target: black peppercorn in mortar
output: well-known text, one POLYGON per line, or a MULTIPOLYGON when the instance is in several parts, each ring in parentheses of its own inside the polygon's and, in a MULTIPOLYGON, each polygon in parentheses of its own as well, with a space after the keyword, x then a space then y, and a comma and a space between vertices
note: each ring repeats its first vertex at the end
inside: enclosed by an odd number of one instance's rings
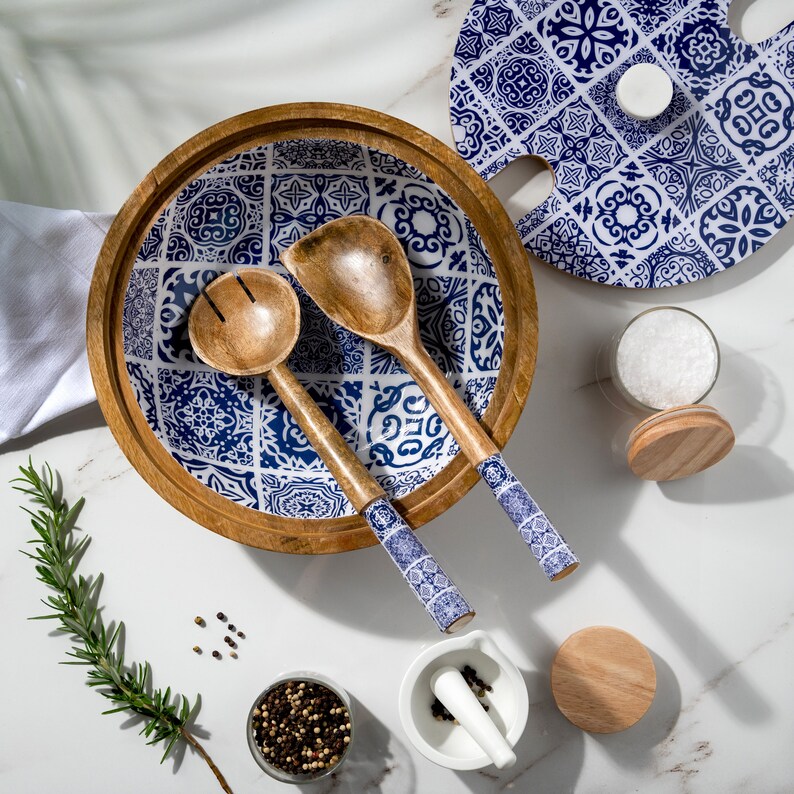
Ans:
POLYGON ((337 694, 321 684, 309 681, 291 680, 279 684, 265 694, 253 711, 252 730, 256 746, 269 764, 285 773, 297 775, 320 775, 340 762, 350 743, 351 719, 347 708, 337 694))

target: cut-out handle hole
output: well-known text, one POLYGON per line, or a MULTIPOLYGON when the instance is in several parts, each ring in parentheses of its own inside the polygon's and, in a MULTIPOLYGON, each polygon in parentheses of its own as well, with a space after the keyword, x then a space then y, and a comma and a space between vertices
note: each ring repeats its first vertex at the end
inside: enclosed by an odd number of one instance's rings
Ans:
POLYGON ((519 221, 548 198, 554 188, 554 174, 548 162, 540 157, 532 155, 517 158, 489 180, 488 184, 504 206, 508 215, 514 223, 519 221))
POLYGON ((756 44, 774 36, 794 21, 794 2, 790 0, 733 0, 728 10, 728 26, 737 37, 750 44, 756 44))

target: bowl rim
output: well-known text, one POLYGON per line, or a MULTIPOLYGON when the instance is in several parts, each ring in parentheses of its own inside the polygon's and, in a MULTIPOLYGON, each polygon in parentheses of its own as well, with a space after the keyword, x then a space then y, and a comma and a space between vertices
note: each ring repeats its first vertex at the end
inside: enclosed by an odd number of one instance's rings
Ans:
MULTIPOLYGON (((114 437, 128 460, 149 485, 183 514, 212 531, 242 543, 262 549, 303 554, 335 553, 374 545, 377 541, 362 515, 322 519, 291 518, 268 513, 236 503, 205 486, 178 463, 155 436, 137 402, 127 373, 123 345, 122 318, 126 286, 138 253, 154 221, 187 184, 233 154, 278 141, 300 139, 336 139, 380 149, 419 169, 450 195, 477 230, 492 260, 502 296, 505 331, 502 362, 490 402, 480 422, 501 450, 512 433, 526 402, 536 363, 538 319, 534 285, 527 254, 504 208, 479 175, 447 145, 411 124, 381 112, 352 105, 307 102, 264 107, 226 119, 195 135, 166 156, 139 184, 116 215, 99 254, 90 286, 86 318, 88 359, 98 402, 114 437)), ((470 490, 479 476, 459 451, 443 469, 418 488, 393 502, 413 529, 440 515, 470 490)))

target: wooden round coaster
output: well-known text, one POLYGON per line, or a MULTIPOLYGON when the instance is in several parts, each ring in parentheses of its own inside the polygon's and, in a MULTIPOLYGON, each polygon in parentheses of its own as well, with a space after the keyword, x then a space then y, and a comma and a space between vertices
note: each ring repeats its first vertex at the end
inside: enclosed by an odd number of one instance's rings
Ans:
POLYGON ((572 634, 560 647, 552 665, 551 678, 552 692, 558 707, 567 719, 583 730, 595 733, 615 733, 631 727, 646 713, 652 702, 656 691, 656 673, 652 659, 644 645, 631 635, 621 629, 596 625, 572 634))
POLYGON ((715 408, 704 405, 689 405, 669 409, 653 415, 635 427, 628 440, 627 451, 628 465, 635 475, 645 480, 665 481, 683 478, 707 469, 723 459, 734 446, 735 436, 731 425, 715 408))

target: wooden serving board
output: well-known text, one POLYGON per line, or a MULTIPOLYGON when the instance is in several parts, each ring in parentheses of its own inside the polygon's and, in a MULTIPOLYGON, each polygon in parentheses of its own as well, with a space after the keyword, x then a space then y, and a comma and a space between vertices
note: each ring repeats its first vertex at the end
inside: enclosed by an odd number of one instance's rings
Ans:
MULTIPOLYGON (((169 257, 190 261, 189 267, 202 267, 202 253, 191 240, 226 234, 228 225, 216 201, 217 193, 206 198, 200 186, 214 178, 248 186, 250 177, 229 175, 229 169, 256 168, 256 157, 262 148, 287 142, 338 141, 374 149, 431 181, 460 209, 487 253, 501 294, 501 314, 489 321, 504 329, 503 342, 481 423, 500 449, 507 441, 525 403, 534 371, 537 345, 537 306, 524 250, 507 215, 488 187, 451 149, 422 131, 393 117, 359 107, 319 103, 297 103, 256 110, 225 121, 203 131, 168 155, 139 185, 116 216, 98 259, 89 296, 87 331, 89 360, 100 406, 117 441, 135 468, 159 494, 189 517, 220 534, 255 547, 292 553, 332 553, 371 545, 376 541, 362 517, 348 513, 316 519, 308 509, 302 513, 268 510, 268 502, 246 503, 216 487, 176 460, 183 456, 141 394, 143 380, 132 385, 131 363, 157 370, 149 380, 149 389, 176 389, 182 359, 158 364, 150 350, 129 349, 129 337, 138 321, 151 322, 145 313, 131 323, 127 314, 140 295, 129 293, 132 275, 170 264, 169 257), (173 227, 177 211, 183 228, 191 231, 190 224, 205 223, 194 237, 179 237, 171 248, 163 243, 148 262, 150 243, 162 242, 163 215, 170 206, 173 227), (202 203, 195 213, 182 212, 177 197, 197 193, 202 203)), ((393 501, 414 529, 440 514, 466 493, 477 480, 476 474, 458 453, 439 471, 393 501)), ((225 261, 227 270, 249 262, 253 250, 265 265, 280 252, 278 240, 262 247, 261 236, 246 236, 225 261)), ((378 182, 371 170, 355 178, 371 183, 369 190, 394 190, 394 185, 378 182)), ((464 256, 454 264, 463 273, 474 272, 478 265, 464 256)), ((185 383, 200 367, 193 362, 186 368, 185 383)), ((482 299, 471 289, 470 305, 482 299)), ((260 500, 269 494, 259 481, 260 500)), ((237 224, 240 215, 229 215, 228 223, 237 224)), ((212 468, 204 455, 202 472, 212 468)), ((164 299, 152 300, 155 313, 164 299)), ((268 188, 267 175, 257 177, 268 188)), ((213 374, 198 372, 207 381, 213 374)))

